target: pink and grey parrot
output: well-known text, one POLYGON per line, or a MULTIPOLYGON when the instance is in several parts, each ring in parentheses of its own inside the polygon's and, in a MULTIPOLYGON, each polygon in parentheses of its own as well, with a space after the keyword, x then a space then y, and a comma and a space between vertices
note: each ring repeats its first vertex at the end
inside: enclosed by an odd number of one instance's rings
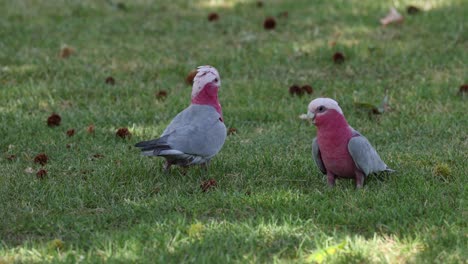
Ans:
POLYGON ((310 102, 307 115, 301 115, 305 119, 310 119, 317 128, 317 137, 313 139, 312 146, 312 152, 315 163, 322 173, 327 175, 327 181, 330 186, 335 186, 335 178, 355 178, 356 188, 362 188, 365 177, 371 174, 382 172, 394 172, 381 159, 376 151, 365 137, 355 130, 348 124, 338 103, 332 99, 328 98, 317 98, 310 102))
POLYGON ((197 68, 197 73, 193 81, 191 105, 177 115, 163 132, 159 138, 153 140, 138 142, 135 146, 141 148, 143 156, 158 156, 163 157, 167 160, 163 169, 167 172, 172 165, 187 166, 199 164, 206 168, 210 161, 221 149, 225 141, 227 133, 223 118, 221 106, 218 100, 218 93, 221 83, 220 77, 218 72, 213 66, 201 66, 197 68))

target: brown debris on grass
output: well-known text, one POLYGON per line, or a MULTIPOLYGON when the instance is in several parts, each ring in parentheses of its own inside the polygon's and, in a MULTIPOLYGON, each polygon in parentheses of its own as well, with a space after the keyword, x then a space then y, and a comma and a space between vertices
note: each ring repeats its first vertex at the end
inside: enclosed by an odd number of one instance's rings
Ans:
POLYGON ((299 92, 300 88, 298 85, 295 84, 289 87, 289 93, 292 95, 296 94, 298 90, 299 92))
POLYGON ((127 130, 129 129, 125 127, 123 128, 119 128, 116 133, 116 137, 117 136, 124 139, 126 138, 130 138, 131 136, 131 134, 129 130, 127 130))
POLYGON ((421 9, 413 5, 409 5, 408 7, 407 5, 407 13, 411 15, 417 14, 417 13, 421 12, 421 9))
POLYGON ((228 130, 227 135, 230 135, 237 134, 237 129, 233 127, 230 127, 228 130))
POLYGON ((196 68, 195 70, 190 71, 186 77, 185 82, 189 85, 193 85, 193 81, 197 73, 197 72, 196 68))
POLYGON ((302 96, 304 92, 301 88, 301 87, 295 84, 289 87, 289 92, 291 95, 295 95, 302 96))
POLYGON ((60 51, 60 57, 63 58, 68 58, 75 53, 75 49, 72 47, 66 46, 62 46, 61 50, 60 51))
POLYGON ((264 6, 264 5, 263 1, 257 1, 256 4, 256 6, 260 8, 264 6))
POLYGON ((104 158, 104 155, 97 153, 98 154, 94 154, 88 159, 92 161, 99 159, 104 158))
POLYGON ((105 83, 111 85, 115 85, 116 81, 115 80, 112 76, 110 76, 105 79, 105 83))
POLYGON ((332 38, 328 43, 329 46, 331 47, 335 47, 339 40, 341 36, 341 32, 337 32, 333 34, 332 38))
POLYGON ((70 137, 74 136, 75 134, 75 129, 70 129, 66 131, 67 136, 70 137))
POLYGON ((91 134, 94 134, 95 130, 95 128, 94 124, 90 124, 87 128, 87 132, 91 134))
POLYGON ((43 169, 40 169, 36 174, 36 176, 37 178, 42 180, 43 179, 45 178, 47 174, 47 170, 43 169))
POLYGON ((200 188, 202 189, 202 192, 206 192, 213 188, 215 188, 217 187, 217 183, 215 179, 210 179, 206 181, 201 182, 200 188))
POLYGON ((34 159, 34 163, 37 163, 43 166, 48 163, 48 157, 45 153, 41 153, 37 155, 34 159))
POLYGON ((17 156, 13 154, 9 155, 5 158, 8 159, 6 160, 13 161, 17 159, 17 156))
POLYGON ((94 154, 93 157, 96 158, 103 158, 104 156, 104 155, 97 153, 98 154, 94 154))
POLYGON ((468 84, 464 84, 460 86, 459 90, 458 94, 459 92, 459 95, 463 95, 463 96, 467 94, 468 92, 468 84))
POLYGON ((267 17, 264 21, 263 25, 266 30, 271 30, 275 28, 276 26, 276 20, 272 17, 267 17))
POLYGON ((61 122, 61 118, 60 115, 56 114, 57 113, 53 113, 48 117, 47 121, 47 125, 51 127, 58 126, 59 126, 61 122))
POLYGON ((116 4, 117 9, 124 11, 127 11, 127 7, 124 3, 120 2, 116 4))
POLYGON ((168 94, 167 91, 163 90, 161 90, 157 92, 156 93, 155 95, 158 100, 165 100, 168 94))
POLYGON ((301 88, 302 91, 308 94, 312 94, 313 93, 313 89, 311 85, 305 84, 307 85, 303 85, 301 88))
POLYGON ((335 52, 332 58, 333 58, 334 63, 337 64, 341 64, 345 61, 345 57, 343 53, 339 52, 335 52))
POLYGON ((214 13, 210 13, 208 16, 208 20, 211 22, 219 20, 219 15, 217 13, 213 12, 214 13))

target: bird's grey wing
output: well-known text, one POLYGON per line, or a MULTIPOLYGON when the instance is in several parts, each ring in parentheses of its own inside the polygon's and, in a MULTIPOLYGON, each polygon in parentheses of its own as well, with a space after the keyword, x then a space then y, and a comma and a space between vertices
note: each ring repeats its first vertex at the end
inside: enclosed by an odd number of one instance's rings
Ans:
POLYGON ((370 143, 364 136, 358 134, 351 138, 348 144, 348 150, 357 168, 361 170, 366 176, 370 174, 388 170, 387 166, 381 159, 377 152, 370 143))
POLYGON ((137 143, 136 146, 142 149, 143 155, 154 156, 176 156, 189 159, 200 158, 208 159, 217 154, 223 145, 226 137, 226 128, 220 116, 213 107, 204 105, 191 105, 178 114, 171 122, 162 134, 160 138, 152 140, 137 143))
POLYGON ((169 135, 173 133, 176 128, 183 126, 190 122, 191 116, 191 105, 176 115, 167 127, 159 138, 154 139, 146 141, 138 142, 135 146, 141 149, 143 155, 150 156, 156 156, 179 155, 184 153, 174 149, 169 145, 168 141, 169 135))
POLYGON ((201 126, 187 126, 179 127, 170 134, 168 138, 168 144, 172 149, 180 151, 186 154, 189 154, 206 157, 211 157, 218 153, 224 143, 226 136, 226 128, 220 121, 216 120, 203 127, 201 126))
POLYGON ((316 136, 313 140, 312 145, 312 150, 313 158, 317 166, 323 174, 326 174, 326 169, 324 165, 322 160, 320 151, 319 147, 316 136))
POLYGON ((162 137, 170 134, 176 129, 182 126, 189 125, 190 125, 194 118, 194 115, 196 115, 196 111, 194 111, 193 106, 194 105, 191 105, 176 115, 169 124, 163 132, 161 136, 162 137))
POLYGON ((202 105, 192 105, 187 112, 177 120, 173 120, 168 128, 167 141, 168 145, 174 150, 177 150, 187 154, 190 154, 209 158, 217 154, 223 145, 226 138, 226 128, 220 116, 213 107, 202 105))

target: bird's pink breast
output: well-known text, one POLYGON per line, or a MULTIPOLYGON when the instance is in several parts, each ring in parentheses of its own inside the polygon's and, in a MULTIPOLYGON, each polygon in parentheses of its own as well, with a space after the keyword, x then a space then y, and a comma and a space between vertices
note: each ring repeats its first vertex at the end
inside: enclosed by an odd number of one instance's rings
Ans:
POLYGON ((334 145, 338 141, 333 141, 329 139, 322 140, 318 139, 318 143, 320 147, 321 155, 324 164, 327 170, 331 171, 335 175, 339 177, 348 177, 355 178, 355 165, 353 160, 348 151, 346 141, 340 142, 340 145, 334 145))
POLYGON ((324 118, 328 118, 327 122, 320 122, 321 125, 318 126, 317 138, 323 163, 324 163, 326 169, 331 172, 336 176, 340 177, 355 178, 355 164, 348 150, 348 143, 352 136, 352 132, 349 126, 343 116, 336 112, 323 117, 324 118))

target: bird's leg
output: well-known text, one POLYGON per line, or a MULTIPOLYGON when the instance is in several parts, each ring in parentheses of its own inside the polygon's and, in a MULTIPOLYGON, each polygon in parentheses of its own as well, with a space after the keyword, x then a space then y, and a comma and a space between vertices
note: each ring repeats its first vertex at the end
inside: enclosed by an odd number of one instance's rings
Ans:
POLYGON ((329 171, 327 171, 327 180, 328 184, 330 187, 334 187, 335 185, 335 175, 329 171))
POLYGON ((205 172, 208 171, 209 166, 210 164, 210 160, 208 160, 205 162, 200 164, 200 166, 205 172))
POLYGON ((188 170, 189 166, 187 165, 183 165, 179 166, 181 167, 181 174, 185 176, 187 175, 188 170))
POLYGON ((171 166, 173 164, 167 160, 166 159, 163 169, 164 173, 168 174, 171 166))
POLYGON ((357 170, 355 170, 355 181, 356 187, 357 189, 361 189, 363 187, 365 176, 361 171, 357 170))

